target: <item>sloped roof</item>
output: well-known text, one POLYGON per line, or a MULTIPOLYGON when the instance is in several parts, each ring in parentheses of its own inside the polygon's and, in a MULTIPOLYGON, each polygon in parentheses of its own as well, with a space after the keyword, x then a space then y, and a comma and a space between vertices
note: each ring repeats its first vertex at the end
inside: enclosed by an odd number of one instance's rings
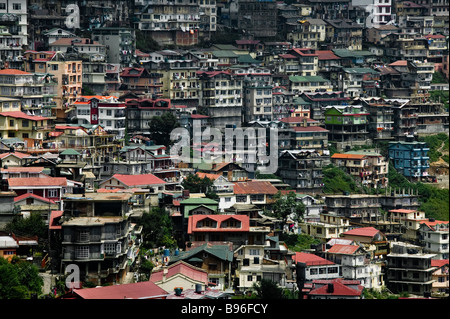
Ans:
POLYGON ((330 131, 322 127, 318 126, 309 126, 307 127, 294 127, 293 130, 297 132, 328 132, 330 131))
POLYGON ((18 158, 25 158, 30 156, 29 154, 17 152, 12 152, 14 153, 6 153, 0 154, 0 159, 6 158, 6 157, 10 156, 14 156, 18 158))
POLYGON ((263 181, 249 181, 247 182, 235 182, 234 185, 234 194, 276 194, 279 190, 270 183, 271 182, 263 181))
POLYGON ((359 281, 351 280, 344 280, 340 278, 330 280, 313 280, 313 284, 317 285, 321 284, 321 286, 317 288, 313 289, 309 292, 309 295, 321 295, 344 296, 361 296, 362 292, 364 288, 359 281), (328 289, 328 284, 333 284, 333 289, 331 293, 328 289))
POLYGON ((27 72, 17 69, 3 69, 1 70, 0 71, 0 75, 32 75, 32 73, 27 72))
POLYGON ((165 298, 168 294, 168 292, 161 288, 151 281, 145 281, 141 282, 128 284, 116 285, 95 288, 91 288, 75 289, 73 292, 77 295, 83 299, 142 299, 161 298, 165 298))
POLYGON ((250 228, 249 219, 248 215, 193 215, 189 216, 188 223, 188 234, 192 234, 194 232, 248 232, 250 228), (197 228, 197 223, 202 220, 206 220, 209 219, 217 222, 217 228, 207 227, 197 228), (237 220, 241 222, 240 228, 231 227, 225 228, 221 227, 222 223, 231 219, 237 220))
POLYGON ((328 251, 329 253, 340 254, 354 254, 360 247, 356 245, 348 245, 338 244, 334 244, 328 251))
POLYGON ((0 116, 10 117, 17 118, 25 119, 35 121, 44 120, 48 120, 48 118, 40 116, 37 116, 29 115, 23 112, 19 111, 10 111, 8 112, 0 112, 0 116))
POLYGON ((18 202, 25 199, 32 197, 33 198, 41 201, 46 203, 55 204, 55 202, 54 201, 43 197, 32 193, 26 193, 24 194, 23 194, 14 198, 14 202, 18 202))
POLYGON ((376 235, 376 234, 380 232, 379 230, 373 227, 360 227, 362 228, 357 228, 347 231, 342 234, 347 235, 358 236, 367 237, 372 237, 376 235))
MULTIPOLYGON (((166 279, 174 276, 180 274, 185 276, 195 281, 204 283, 206 286, 208 282, 208 273, 204 270, 200 268, 191 265, 181 260, 169 266, 167 269, 166 279)), ((159 270, 151 273, 150 281, 155 283, 163 279, 163 275, 164 269, 159 270)))
POLYGON ((37 178, 33 177, 31 178, 9 178, 8 181, 9 185, 11 188, 20 187, 35 187, 56 186, 67 186, 67 179, 64 177, 47 177, 37 178))
POLYGON ((166 182, 156 176, 152 174, 130 175, 119 174, 115 174, 111 177, 118 180, 122 183, 128 186, 134 186, 153 185, 166 184, 166 182))
POLYGON ((300 262, 304 263, 308 266, 319 265, 334 265, 335 263, 316 255, 311 253, 297 252, 292 257, 295 263, 300 262))
POLYGON ((340 153, 336 153, 331 156, 332 159, 358 159, 360 160, 364 158, 365 156, 366 155, 356 154, 352 154, 340 153))

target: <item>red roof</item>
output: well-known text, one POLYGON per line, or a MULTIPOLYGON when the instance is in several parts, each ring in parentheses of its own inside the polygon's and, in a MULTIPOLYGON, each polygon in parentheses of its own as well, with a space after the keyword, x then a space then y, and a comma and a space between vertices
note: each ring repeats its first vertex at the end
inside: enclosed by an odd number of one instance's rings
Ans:
POLYGON ((56 203, 54 201, 43 197, 32 193, 26 193, 24 194, 23 194, 14 198, 14 202, 17 202, 30 197, 47 203, 54 204, 56 203))
POLYGON ((407 66, 408 61, 406 60, 399 60, 390 64, 388 65, 391 66, 407 66))
POLYGON ((445 36, 437 34, 437 35, 428 34, 428 35, 423 36, 428 39, 445 39, 445 36))
POLYGON ((0 75, 4 75, 2 74, 9 75, 32 75, 32 73, 31 73, 16 69, 4 69, 0 70, 0 75))
POLYGON ((359 154, 348 154, 336 153, 331 156, 332 159, 340 158, 338 159, 353 159, 351 160, 358 159, 362 159, 367 155, 359 154))
POLYGON ((40 116, 27 115, 26 113, 19 111, 12 111, 8 112, 0 112, 0 114, 1 116, 17 118, 25 119, 35 121, 44 120, 48 120, 48 118, 40 116))
POLYGON ((295 263, 300 262, 304 263, 308 266, 319 265, 334 265, 334 263, 328 260, 316 255, 311 253, 297 252, 296 253, 293 257, 292 257, 295 263))
MULTIPOLYGON (((195 281, 204 283, 206 286, 208 282, 208 273, 204 270, 200 268, 195 267, 183 261, 180 261, 172 265, 167 268, 166 279, 167 279, 178 274, 181 274, 195 281)), ((163 269, 151 273, 150 281, 155 282, 161 281, 163 278, 163 269)))
POLYGON ((270 183, 271 182, 263 181, 249 181, 247 182, 235 182, 234 185, 234 194, 276 194, 279 190, 270 183))
POLYGON ((329 253, 342 254, 353 254, 358 250, 359 246, 355 245, 350 245, 334 244, 328 251, 329 253))
POLYGON ((188 221, 188 234, 192 234, 194 232, 248 232, 250 228, 249 216, 245 215, 190 215, 188 221), (199 221, 208 220, 208 219, 217 222, 217 227, 200 227, 202 228, 197 227, 199 221), (240 227, 229 227, 223 228, 222 223, 229 220, 236 220, 241 222, 240 227))
POLYGON ((206 177, 213 181, 217 179, 223 175, 219 174, 213 174, 200 172, 196 172, 196 175, 203 179, 204 178, 206 177))
POLYGON ((417 212, 417 210, 400 209, 399 209, 392 209, 394 210, 389 210, 389 212, 399 213, 406 214, 417 212))
POLYGON ((56 186, 67 186, 67 179, 64 177, 46 177, 38 178, 33 177, 31 178, 9 178, 8 181, 9 185, 11 188, 20 187, 35 187, 56 186))
POLYGON ((62 226, 57 224, 56 223, 56 219, 60 218, 63 214, 64 211, 51 211, 49 225, 49 229, 54 229, 54 230, 58 229, 62 229, 62 226))
POLYGON ((356 228, 343 233, 345 235, 359 236, 366 237, 372 237, 379 233, 380 231, 373 227, 363 227, 359 228, 356 228))
POLYGON ((166 291, 150 281, 145 281, 136 283, 108 286, 93 288, 75 289, 74 293, 83 299, 164 299, 168 294, 166 291))
POLYGON ((444 266, 447 265, 448 267, 449 263, 449 259, 438 259, 440 260, 435 259, 431 259, 431 266, 434 267, 439 267, 439 268, 444 266))
POLYGON ((303 117, 287 117, 280 119, 281 122, 288 123, 301 123, 306 119, 307 122, 319 122, 317 121, 309 118, 303 117))
POLYGON ((30 155, 25 153, 15 152, 11 153, 6 153, 0 154, 0 159, 6 158, 7 157, 11 155, 12 156, 14 156, 22 159, 23 158, 29 157, 30 155))
POLYGON ((318 59, 319 61, 324 60, 337 60, 341 58, 337 56, 336 56, 333 51, 329 50, 319 50, 315 52, 318 54, 318 59))
MULTIPOLYGON (((43 172, 44 168, 45 167, 28 167, 14 166, 10 166, 12 167, 5 168, 1 168, 0 171, 3 173, 16 173, 18 172, 39 173, 43 172)), ((26 157, 29 155, 25 156, 26 157)))
POLYGON ((205 118, 209 118, 209 116, 200 114, 191 114, 191 118, 196 119, 205 118))
POLYGON ((114 178, 118 180, 122 183, 128 186, 138 186, 151 185, 166 184, 166 182, 156 176, 152 174, 130 175, 116 174, 111 178, 114 178))
POLYGON ((318 288, 314 288, 307 294, 312 295, 321 295, 344 296, 361 296, 362 292, 364 288, 359 281, 355 280, 344 280, 339 278, 331 280, 313 280, 313 285, 318 288), (333 289, 331 292, 329 289, 329 284, 332 284, 333 289))
POLYGON ((428 219, 427 219, 422 222, 419 224, 424 224, 428 226, 430 229, 434 230, 434 226, 438 225, 439 224, 447 224, 450 222, 448 221, 443 221, 437 220, 431 221, 428 219))

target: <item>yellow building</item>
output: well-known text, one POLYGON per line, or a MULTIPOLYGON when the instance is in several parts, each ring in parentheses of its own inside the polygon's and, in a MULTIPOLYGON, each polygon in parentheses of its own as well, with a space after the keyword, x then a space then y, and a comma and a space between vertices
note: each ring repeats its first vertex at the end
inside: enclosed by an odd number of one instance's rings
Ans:
POLYGON ((41 145, 43 140, 46 139, 50 130, 49 123, 49 119, 45 117, 28 115, 20 111, 11 111, 7 112, 0 112, 0 137, 4 139, 11 138, 19 138, 25 141, 27 147, 37 147, 41 145))

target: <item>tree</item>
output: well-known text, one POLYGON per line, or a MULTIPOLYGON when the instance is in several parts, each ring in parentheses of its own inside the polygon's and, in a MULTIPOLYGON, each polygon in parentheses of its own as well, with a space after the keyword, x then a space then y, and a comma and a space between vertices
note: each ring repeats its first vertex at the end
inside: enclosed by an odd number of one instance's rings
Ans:
POLYGON ((190 174, 183 180, 181 184, 183 188, 188 190, 192 193, 205 193, 206 197, 214 200, 218 200, 218 196, 215 192, 211 191, 211 186, 213 185, 213 181, 207 177, 202 178, 199 176, 195 174, 190 174))
POLYGON ((274 196, 275 202, 272 207, 274 215, 278 218, 283 219, 283 225, 285 224, 288 218, 292 218, 293 220, 297 222, 301 220, 305 211, 305 206, 302 201, 298 201, 295 192, 289 192, 285 195, 282 195, 280 191, 274 196))
POLYGON ((29 299, 31 294, 40 294, 43 284, 43 280, 39 275, 37 267, 25 261, 21 261, 17 259, 13 259, 13 262, 9 263, 6 259, 0 257, 0 299, 29 299))
POLYGON ((41 239, 46 239, 48 235, 48 230, 43 220, 41 215, 38 213, 32 213, 28 218, 24 218, 19 215, 15 216, 12 221, 5 226, 5 230, 22 236, 36 236, 41 239))
POLYGON ((172 236, 172 226, 170 218, 166 211, 158 207, 153 207, 149 212, 145 212, 142 217, 140 223, 143 227, 143 243, 144 247, 160 247, 158 246, 174 247, 176 243, 172 236))
POLYGON ((150 135, 152 140, 158 145, 163 145, 167 146, 171 145, 170 134, 174 128, 179 127, 179 123, 176 117, 170 112, 166 112, 161 116, 156 116, 152 118, 149 124, 150 135))
POLYGON ((255 289, 255 294, 258 299, 286 299, 286 296, 285 296, 282 288, 278 287, 278 285, 274 282, 270 280, 266 279, 262 279, 261 281, 253 284, 253 288, 255 289))

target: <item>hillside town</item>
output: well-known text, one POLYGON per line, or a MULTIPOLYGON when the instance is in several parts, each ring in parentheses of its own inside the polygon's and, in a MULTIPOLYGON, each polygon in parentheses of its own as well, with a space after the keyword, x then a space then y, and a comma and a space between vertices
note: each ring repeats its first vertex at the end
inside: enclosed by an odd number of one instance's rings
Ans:
POLYGON ((449 0, 105 0, 0 0, 0 299, 300 299, 445 299, 449 294, 449 0))

